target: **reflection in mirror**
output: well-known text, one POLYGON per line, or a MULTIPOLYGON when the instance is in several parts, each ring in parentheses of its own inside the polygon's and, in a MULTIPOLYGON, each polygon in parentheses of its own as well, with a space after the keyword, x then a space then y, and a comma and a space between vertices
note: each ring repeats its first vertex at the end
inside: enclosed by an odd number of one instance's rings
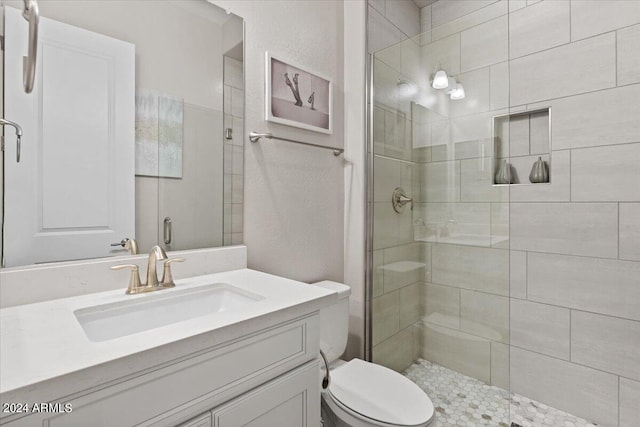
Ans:
POLYGON ((243 135, 244 96, 243 83, 243 20, 203 0, 156 1, 40 0, 40 23, 35 87, 30 95, 22 89, 22 58, 27 52, 28 23, 20 16, 22 2, 7 1, 2 9, 5 21, 4 31, 3 118, 19 123, 24 130, 20 163, 16 163, 16 144, 8 142, 2 163, 3 180, 2 255, 4 267, 128 254, 133 246, 125 241, 134 238, 141 254, 157 243, 167 250, 184 250, 242 243, 243 135))

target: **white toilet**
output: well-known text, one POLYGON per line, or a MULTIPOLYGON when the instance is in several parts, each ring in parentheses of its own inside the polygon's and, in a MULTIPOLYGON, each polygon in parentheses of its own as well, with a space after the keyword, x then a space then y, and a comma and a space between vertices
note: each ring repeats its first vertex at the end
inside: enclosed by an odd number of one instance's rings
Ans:
POLYGON ((346 347, 348 333, 349 303, 350 287, 329 280, 312 284, 338 292, 338 303, 320 311, 320 346, 329 363, 330 375, 329 387, 322 392, 322 416, 325 427, 369 427, 373 426, 388 427, 420 427, 435 426, 434 406, 428 396, 414 383, 397 372, 382 366, 357 359, 346 362, 339 359, 346 347))

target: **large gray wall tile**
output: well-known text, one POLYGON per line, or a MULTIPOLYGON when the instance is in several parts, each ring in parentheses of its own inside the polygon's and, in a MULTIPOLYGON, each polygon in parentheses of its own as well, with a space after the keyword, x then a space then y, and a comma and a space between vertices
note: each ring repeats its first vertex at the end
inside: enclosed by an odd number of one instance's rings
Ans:
POLYGON ((640 102, 640 84, 600 91, 562 99, 552 102, 552 144, 554 150, 626 143, 631 142, 639 142, 640 134, 640 102))
POLYGON ((618 254, 618 208, 617 204, 607 203, 512 203, 510 223, 511 232, 510 241, 512 249, 519 250, 612 258, 617 258, 618 254))
POLYGON ((432 6, 431 5, 420 8, 420 24, 421 28, 419 32, 424 33, 431 30, 432 26, 432 6))
POLYGON ((488 157, 476 159, 466 159, 461 161, 461 175, 460 179, 461 191, 461 200, 465 202, 508 202, 509 198, 509 186, 493 186, 494 179, 493 160, 488 157))
POLYGON ((511 299, 510 312, 511 344, 515 346, 551 356, 569 360, 570 356, 570 309, 515 299, 511 299))
POLYGON ((536 113, 532 113, 530 116, 530 154, 548 154, 550 151, 550 123, 548 110, 536 113))
POLYGON ((601 89, 614 87, 616 83, 616 57, 615 34, 611 33, 554 48, 512 60, 510 67, 510 95, 511 105, 518 105, 583 93, 601 89))
POLYGON ((495 110, 509 107, 509 66, 507 62, 497 64, 490 66, 490 106, 492 110, 495 110))
POLYGON ((376 30, 370 30, 368 36, 368 52, 373 53, 388 47, 401 41, 406 39, 406 35, 385 18, 382 14, 369 5, 368 12, 368 27, 376 30))
POLYGON ((387 202, 396 187, 402 186, 401 179, 401 162, 397 160, 376 155, 374 158, 374 167, 373 171, 374 175, 374 201, 379 202, 387 202))
POLYGON ((373 7, 374 8, 382 14, 384 15, 385 11, 386 4, 386 0, 368 0, 367 2, 369 6, 373 7))
POLYGON ((490 372, 491 360, 490 356, 491 350, 489 340, 440 326, 425 324, 423 328, 424 339, 423 343, 422 356, 431 361, 482 381, 489 383, 491 379, 490 372))
POLYGON ((386 18, 409 37, 417 36, 420 32, 420 10, 414 2, 401 0, 386 0, 386 18))
POLYGON ((450 137, 451 141, 456 143, 459 142, 488 139, 492 137, 491 122, 492 113, 483 113, 476 115, 454 118, 450 119, 450 137))
POLYGON ((465 290, 461 290, 460 311, 460 330, 495 341, 509 343, 509 298, 485 293, 465 290))
POLYGON ((505 389, 509 389, 509 346, 498 342, 492 341, 491 344, 491 385, 493 385, 505 389))
POLYGON ((382 295, 384 291, 383 286, 383 270, 380 268, 383 264, 383 250, 374 250, 372 257, 373 257, 372 262, 373 262, 372 269, 372 294, 369 298, 376 297, 382 295))
POLYGON ((464 99, 453 102, 450 105, 451 116, 456 117, 475 114, 490 110, 490 69, 488 67, 463 73, 458 76, 458 81, 464 85, 466 95, 464 99))
POLYGON ((572 311, 571 320, 571 360, 577 363, 620 375, 640 381, 640 322, 579 311, 572 311))
POLYGON ((397 289, 427 279, 426 275, 429 269, 428 260, 430 257, 429 248, 420 243, 412 243, 405 245, 401 245, 389 248, 383 249, 383 264, 380 268, 383 272, 384 293, 388 293, 397 289))
POLYGON ((577 201, 640 201, 640 143, 579 149, 573 150, 571 156, 571 172, 572 200, 577 201))
POLYGON ((447 0, 449 1, 437 2, 432 5, 432 23, 434 28, 455 20, 463 16, 485 7, 495 2, 497 0, 479 0, 471 2, 467 0, 447 0))
POLYGON ((527 252, 511 250, 509 251, 510 267, 509 271, 510 275, 510 297, 515 298, 526 299, 527 295, 527 252))
POLYGON ((450 74, 458 74, 460 71, 460 34, 458 33, 429 43, 422 46, 421 63, 423 71, 431 77, 440 67, 445 70, 450 74))
POLYGON ((373 203, 373 225, 374 229, 373 234, 373 243, 374 249, 379 249, 393 246, 398 244, 398 220, 397 215, 393 209, 391 202, 381 202, 373 203))
MULTIPOLYGON (((459 32, 488 21, 508 13, 508 1, 496 1, 484 7, 480 8, 457 19, 438 26, 433 27, 431 33, 433 39, 436 40, 459 32)), ((464 0, 460 1, 453 1, 439 2, 441 7, 447 7, 446 3, 458 3, 457 12, 463 11, 465 7, 474 7, 480 4, 480 1, 471 1, 464 0)))
POLYGON ((473 235, 481 239, 484 246, 490 246, 491 218, 491 207, 489 203, 427 203, 423 205, 424 209, 421 214, 424 218, 428 227, 433 230, 437 234, 432 237, 434 242, 438 240, 438 236, 443 238, 450 237, 454 238, 459 235, 473 235))
POLYGON ((620 259, 640 261, 640 203, 620 203, 620 229, 619 231, 620 259))
POLYGON ((633 0, 571 0, 571 32, 572 40, 577 40, 610 31, 627 26, 635 24, 640 22, 640 2, 633 0))
POLYGON ((582 417, 594 422, 607 426, 618 426, 618 377, 614 375, 517 348, 512 346, 510 355, 511 371, 511 391, 523 395, 572 414, 578 414, 582 417))
POLYGON ((640 56, 638 53, 638 46, 640 46, 640 25, 634 25, 634 26, 618 30, 617 35, 617 82, 619 86, 635 83, 640 83, 640 56))
POLYGON ((628 261, 610 260, 548 254, 528 253, 528 298, 534 301, 637 320, 640 320, 640 263, 628 261))
POLYGON ((460 289, 456 287, 446 286, 427 283, 424 286, 423 300, 424 320, 430 323, 457 329, 460 327, 460 289))
POLYGON ((409 326, 386 340, 378 344, 373 347, 373 362, 387 367, 400 372, 408 368, 413 362, 413 353, 414 339, 413 326, 409 326))
POLYGON ((526 115, 522 116, 515 116, 503 121, 501 121, 505 127, 508 126, 508 130, 505 136, 503 132, 503 139, 500 145, 502 150, 499 157, 506 157, 525 156, 529 154, 529 137, 530 133, 529 124, 529 116, 526 115))
POLYGON ((620 422, 619 427, 636 427, 640 418, 640 382, 639 382, 624 378, 620 378, 620 422))
POLYGON ((430 163, 422 165, 422 182, 430 185, 423 185, 421 192, 421 199, 426 202, 452 202, 460 200, 460 161, 451 161, 447 162, 430 163))
MULTIPOLYGON (((549 167, 550 183, 545 184, 510 186, 510 198, 511 202, 530 202, 535 201, 540 202, 563 201, 570 201, 571 196, 570 179, 570 164, 571 154, 570 150, 565 150, 561 151, 553 151, 551 155, 551 161, 549 167)), ((528 175, 526 172, 524 178, 528 183, 528 175)))
POLYGON ((372 304, 372 342, 374 346, 394 335, 399 331, 399 292, 397 291, 374 298, 372 304))
POLYGON ((509 249, 509 203, 491 203, 491 247, 496 248, 509 249))
POLYGON ((461 34, 461 71, 468 71, 491 65, 505 61, 509 58, 509 42, 508 35, 509 21, 506 15, 465 30, 461 34))
POLYGON ((421 296, 423 289, 422 283, 414 283, 414 284, 404 287, 400 291, 400 328, 402 329, 416 322, 420 319, 421 311, 421 306, 422 296, 421 296))
POLYGON ((522 8, 510 14, 509 21, 509 42, 510 58, 515 58, 570 42, 570 1, 551 1, 549 2, 541 2, 526 8, 522 8))
POLYGON ((455 286, 467 289, 507 296, 509 291, 509 254, 507 250, 455 245, 437 244, 432 246, 432 281, 439 284, 455 286))

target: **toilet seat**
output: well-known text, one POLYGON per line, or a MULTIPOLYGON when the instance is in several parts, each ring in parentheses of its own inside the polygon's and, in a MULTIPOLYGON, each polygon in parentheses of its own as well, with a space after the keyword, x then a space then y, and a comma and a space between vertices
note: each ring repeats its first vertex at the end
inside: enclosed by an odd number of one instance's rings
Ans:
POLYGON ((385 367, 357 359, 353 359, 331 371, 331 381, 328 393, 333 402, 344 411, 357 418, 362 418, 370 425, 389 426, 428 426, 434 418, 434 407, 428 396, 414 383, 400 374, 385 367))

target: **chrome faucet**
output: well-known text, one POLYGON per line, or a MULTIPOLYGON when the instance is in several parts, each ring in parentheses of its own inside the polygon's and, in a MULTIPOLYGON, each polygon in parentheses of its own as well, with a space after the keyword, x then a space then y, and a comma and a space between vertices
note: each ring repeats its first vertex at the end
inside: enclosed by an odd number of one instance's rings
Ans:
POLYGON ((157 274, 156 267, 157 261, 169 259, 168 258, 165 251, 160 246, 156 245, 152 247, 148 258, 147 273, 147 278, 146 287, 158 287, 159 284, 157 274))
POLYGON ((178 258, 168 259, 166 252, 161 247, 156 245, 151 250, 148 257, 147 274, 147 283, 141 283, 138 264, 130 264, 120 265, 109 267, 113 270, 131 269, 131 275, 128 288, 126 294, 135 294, 149 292, 157 290, 170 288, 175 286, 171 271, 171 263, 176 262, 183 262, 185 258, 178 258), (165 260, 162 282, 159 283, 156 270, 157 261, 165 260))

